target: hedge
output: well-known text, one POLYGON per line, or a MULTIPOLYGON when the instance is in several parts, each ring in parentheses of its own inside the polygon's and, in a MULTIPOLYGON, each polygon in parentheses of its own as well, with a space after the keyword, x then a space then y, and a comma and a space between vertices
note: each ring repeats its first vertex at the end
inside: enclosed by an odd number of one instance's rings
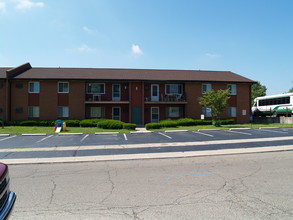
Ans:
POLYGON ((135 130, 136 128, 136 124, 130 123, 124 123, 123 125, 123 129, 131 130, 135 130))
POLYGON ((104 120, 99 122, 97 125, 99 128, 108 129, 123 129, 123 126, 124 122, 114 120, 110 120, 110 119, 108 120, 104 120))
POLYGON ((83 127, 96 127, 97 126, 97 122, 91 119, 87 119, 80 121, 80 126, 83 127))
POLYGON ((62 121, 65 122, 67 127, 80 127, 80 124, 81 120, 72 119, 70 120, 66 120, 62 121))

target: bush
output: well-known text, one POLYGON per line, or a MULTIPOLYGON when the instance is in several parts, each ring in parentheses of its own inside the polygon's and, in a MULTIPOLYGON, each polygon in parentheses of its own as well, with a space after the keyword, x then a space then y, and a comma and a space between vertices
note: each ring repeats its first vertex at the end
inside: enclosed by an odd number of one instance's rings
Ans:
POLYGON ((161 125, 161 127, 167 127, 165 128, 173 127, 177 127, 178 125, 176 121, 168 120, 163 120, 159 122, 161 125))
POLYGON ((145 125, 145 126, 147 130, 154 129, 160 129, 161 128, 161 124, 159 123, 149 123, 145 125))
POLYGON ((38 125, 37 126, 49 127, 54 126, 55 121, 51 120, 40 120, 39 122, 38 120, 38 125))
POLYGON ((38 121, 34 120, 28 120, 20 122, 20 124, 18 125, 23 126, 38 126, 39 125, 38 121))
POLYGON ((96 127, 97 126, 97 122, 94 120, 90 119, 86 119, 81 121, 80 122, 80 126, 83 127, 96 127))
POLYGON ((131 130, 135 130, 136 128, 136 124, 128 123, 124 123, 123 125, 123 129, 131 130))
POLYGON ((64 122, 65 122, 67 127, 80 127, 80 122, 82 121, 78 120, 64 120, 64 122))
POLYGON ((180 126, 192 126, 197 125, 197 121, 195 119, 187 118, 180 118, 182 119, 177 119, 176 121, 179 127, 180 126))
POLYGON ((123 125, 124 123, 120 121, 112 120, 108 119, 110 120, 103 120, 101 121, 96 125, 100 128, 107 129, 123 129, 123 125))
POLYGON ((219 120, 221 121, 221 125, 225 125, 234 124, 235 122, 235 120, 233 119, 222 119, 224 120, 219 120))

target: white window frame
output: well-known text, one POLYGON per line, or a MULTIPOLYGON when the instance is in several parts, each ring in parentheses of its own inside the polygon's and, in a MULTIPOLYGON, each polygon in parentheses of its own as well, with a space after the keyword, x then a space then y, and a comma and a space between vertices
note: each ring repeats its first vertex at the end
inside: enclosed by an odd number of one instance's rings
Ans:
POLYGON ((39 118, 40 116, 40 110, 39 106, 29 106, 28 109, 28 117, 31 118, 39 118))
POLYGON ((212 112, 211 108, 206 107, 202 107, 202 114, 206 117, 212 117, 212 112))
POLYGON ((212 90, 212 85, 210 84, 202 84, 202 94, 206 94, 208 91, 212 90))
POLYGON ((112 107, 112 119, 114 120, 121 121, 121 107, 112 107), (117 117, 118 116, 114 116, 114 110, 115 108, 119 109, 119 116, 117 117))
POLYGON ((58 82, 58 93, 69 93, 69 82, 58 82), (64 84, 67 84, 67 91, 64 91, 64 84), (63 85, 61 89, 60 87, 61 83, 63 85), (63 91, 59 91, 62 89, 63 89, 63 91))
POLYGON ((103 107, 99 107, 93 106, 95 107, 90 107, 90 117, 93 118, 100 118, 104 117, 104 111, 103 107))
POLYGON ((40 93, 40 82, 36 81, 30 81, 28 87, 28 92, 31 93, 40 93), (31 84, 33 84, 33 88, 31 92, 31 84))
POLYGON ((58 106, 58 117, 61 118, 68 118, 69 116, 69 107, 67 106, 58 106), (61 111, 61 115, 60 113, 61 111))
POLYGON ((236 107, 228 107, 228 117, 237 117, 237 111, 236 107))
POLYGON ((180 117, 180 107, 166 107, 168 108, 167 113, 168 113, 167 117, 180 117))
POLYGON ((152 124, 154 122, 159 122, 160 120, 160 108, 158 107, 151 107, 151 120, 152 124), (153 115, 157 115, 157 119, 155 119, 154 120, 153 115), (152 112, 154 111, 152 110, 157 109, 157 113, 152 112))
POLYGON ((237 85, 235 84, 228 84, 227 88, 229 89, 229 95, 237 95, 237 85))
POLYGON ((105 94, 105 89, 106 91, 105 84, 106 83, 87 83, 86 86, 86 93, 89 94, 105 94), (103 85, 103 91, 101 92, 95 92, 89 91, 89 86, 93 86, 91 85, 103 85))
POLYGON ((183 93, 183 85, 181 84, 166 84, 165 87, 165 94, 170 95, 178 95, 183 93), (170 90, 175 90, 174 88, 172 89, 170 87, 169 91, 170 89, 169 93, 167 88, 168 86, 172 87, 173 86, 177 86, 177 91, 172 91, 170 90), (180 89, 181 91, 179 91, 179 87, 181 87, 181 89, 180 89))

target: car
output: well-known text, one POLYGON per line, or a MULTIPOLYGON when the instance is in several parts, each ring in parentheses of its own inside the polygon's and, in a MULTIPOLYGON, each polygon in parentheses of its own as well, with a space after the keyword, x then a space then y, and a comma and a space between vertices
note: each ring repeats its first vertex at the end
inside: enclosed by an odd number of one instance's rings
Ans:
POLYGON ((3 163, 0 163, 0 220, 4 220, 8 219, 11 213, 16 199, 16 195, 14 192, 10 191, 10 180, 8 168, 8 165, 3 163))

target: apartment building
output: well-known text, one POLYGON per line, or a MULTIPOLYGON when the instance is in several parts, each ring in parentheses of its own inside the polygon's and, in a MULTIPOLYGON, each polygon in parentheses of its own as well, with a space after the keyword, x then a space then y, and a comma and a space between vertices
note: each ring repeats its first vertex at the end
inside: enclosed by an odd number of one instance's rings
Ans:
POLYGON ((124 121, 140 125, 165 119, 175 119, 183 117, 194 118, 200 118, 203 114, 208 120, 211 116, 211 109, 205 108, 198 103, 198 98, 202 96, 209 90, 230 89, 229 106, 222 116, 224 118, 233 118, 238 123, 248 123, 250 115, 250 89, 254 81, 229 71, 174 70, 132 69, 73 68, 34 68, 27 62, 19 67, 11 68, 0 68, 0 118, 6 120, 29 119, 43 119, 41 120, 100 118, 106 118, 124 121))

